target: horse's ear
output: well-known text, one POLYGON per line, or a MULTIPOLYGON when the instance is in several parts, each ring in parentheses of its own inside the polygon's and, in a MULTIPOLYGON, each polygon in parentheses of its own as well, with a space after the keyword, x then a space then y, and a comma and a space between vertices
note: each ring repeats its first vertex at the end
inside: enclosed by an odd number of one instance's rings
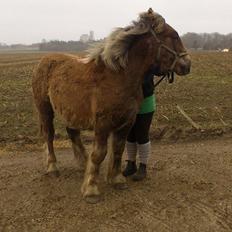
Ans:
POLYGON ((148 14, 153 14, 155 12, 151 9, 153 8, 149 8, 148 10, 148 14))

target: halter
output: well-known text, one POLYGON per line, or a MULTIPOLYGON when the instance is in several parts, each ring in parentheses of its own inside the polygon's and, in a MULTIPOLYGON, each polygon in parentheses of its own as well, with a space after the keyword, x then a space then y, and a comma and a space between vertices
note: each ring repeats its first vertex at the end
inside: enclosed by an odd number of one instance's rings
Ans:
POLYGON ((158 50, 157 56, 157 60, 161 59, 160 58, 161 50, 163 48, 167 50, 169 52, 174 55, 175 58, 171 66, 170 71, 174 71, 173 70, 178 59, 184 56, 189 55, 187 54, 189 53, 185 52, 178 53, 164 44, 163 44, 161 40, 159 40, 154 30, 152 29, 151 28, 151 33, 154 37, 156 41, 156 42, 160 44, 158 50))
POLYGON ((152 28, 150 31, 151 33, 154 37, 157 43, 159 44, 157 56, 157 60, 161 59, 160 58, 161 50, 162 48, 167 50, 170 53, 174 55, 174 59, 172 64, 170 68, 168 73, 162 76, 160 80, 155 83, 155 88, 165 77, 167 78, 169 83, 172 83, 174 80, 174 74, 173 70, 175 66, 178 59, 184 56, 189 55, 187 54, 189 53, 185 52, 178 53, 164 44, 163 43, 157 36, 154 30, 152 28))

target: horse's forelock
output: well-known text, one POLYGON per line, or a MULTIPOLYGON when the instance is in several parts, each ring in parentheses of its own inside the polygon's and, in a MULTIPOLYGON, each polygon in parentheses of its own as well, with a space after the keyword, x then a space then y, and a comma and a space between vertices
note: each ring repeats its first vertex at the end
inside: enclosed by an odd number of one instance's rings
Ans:
POLYGON ((144 23, 150 25, 150 26, 156 33, 160 33, 164 30, 165 20, 161 15, 155 12, 150 8, 148 11, 149 12, 144 12, 140 13, 139 17, 139 21, 144 23))
POLYGON ((164 28, 166 21, 165 23, 165 19, 161 16, 160 16, 156 18, 156 23, 153 27, 154 31, 158 34, 162 32, 163 32, 165 27, 164 28))

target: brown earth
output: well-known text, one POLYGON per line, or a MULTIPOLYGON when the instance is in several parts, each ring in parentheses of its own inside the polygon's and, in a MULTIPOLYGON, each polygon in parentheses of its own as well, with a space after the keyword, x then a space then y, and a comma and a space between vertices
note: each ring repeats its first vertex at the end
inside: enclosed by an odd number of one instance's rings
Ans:
POLYGON ((104 181, 104 162, 100 186, 103 193, 103 201, 94 205, 86 204, 81 196, 80 189, 83 177, 83 173, 78 172, 70 148, 57 148, 57 154, 61 174, 58 178, 46 176, 43 160, 42 151, 10 151, 5 149, 0 151, 0 231, 108 231, 155 231, 162 232, 166 231, 179 232, 217 232, 232 231, 232 147, 231 138, 221 137, 223 138, 190 142, 159 142, 153 141, 152 155, 149 164, 149 178, 143 182, 137 184, 128 179, 129 189, 123 191, 115 190, 104 181))

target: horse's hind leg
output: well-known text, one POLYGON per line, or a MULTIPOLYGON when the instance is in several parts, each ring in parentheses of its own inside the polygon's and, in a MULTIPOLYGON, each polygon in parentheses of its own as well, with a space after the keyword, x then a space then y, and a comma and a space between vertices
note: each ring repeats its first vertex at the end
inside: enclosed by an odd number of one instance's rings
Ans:
POLYGON ((60 175, 56 165, 56 157, 54 151, 53 143, 54 137, 54 130, 53 121, 54 115, 52 107, 50 103, 48 102, 44 102, 40 104, 39 103, 38 112, 39 110, 39 115, 41 131, 43 138, 45 142, 46 147, 47 159, 47 173, 50 173, 56 176, 60 175))
POLYGON ((75 158, 76 158, 79 171, 80 170, 85 170, 87 157, 87 153, 83 144, 81 140, 80 134, 80 130, 76 129, 72 129, 67 127, 66 130, 68 134, 68 135, 72 142, 72 146, 75 158))

